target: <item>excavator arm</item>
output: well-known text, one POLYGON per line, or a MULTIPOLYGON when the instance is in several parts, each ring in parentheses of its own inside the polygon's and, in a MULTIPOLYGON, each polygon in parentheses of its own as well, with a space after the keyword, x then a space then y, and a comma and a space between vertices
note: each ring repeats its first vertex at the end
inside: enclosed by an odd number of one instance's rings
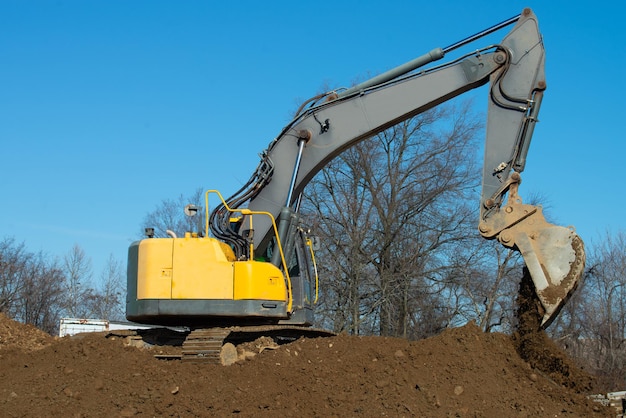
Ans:
MULTIPOLYGON (((246 207, 250 210, 271 213, 278 221, 278 234, 283 245, 290 247, 297 229, 299 200, 306 185, 321 169, 344 150, 396 124, 428 110, 466 92, 489 83, 488 111, 479 230, 484 238, 497 240, 507 247, 520 251, 534 281, 538 297, 543 307, 543 327, 549 325, 576 286, 583 272, 585 255, 582 242, 572 229, 553 225, 544 220, 540 207, 524 204, 518 194, 518 188, 546 84, 544 72, 544 48, 536 17, 530 9, 525 9, 521 14, 447 48, 438 48, 412 61, 349 89, 332 91, 315 97, 304 104, 295 117, 261 155, 261 162, 248 183, 210 214, 210 228, 214 235, 233 247, 237 259, 247 259, 251 246, 255 253, 269 253, 276 240, 271 217, 262 217, 251 222, 251 216, 245 216, 233 229, 228 208, 246 207), (450 51, 510 24, 515 24, 500 44, 485 47, 451 62, 425 69, 420 68, 442 58, 450 51)), ((272 263, 279 266, 281 262, 273 251, 272 263)))

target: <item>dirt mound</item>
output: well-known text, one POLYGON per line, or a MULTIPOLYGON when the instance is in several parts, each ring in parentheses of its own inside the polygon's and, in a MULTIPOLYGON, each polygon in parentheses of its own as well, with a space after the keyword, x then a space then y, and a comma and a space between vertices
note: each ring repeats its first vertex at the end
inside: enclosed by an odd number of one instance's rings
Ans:
POLYGON ((52 343, 54 338, 48 334, 31 325, 25 325, 12 320, 2 313, 0 313, 0 349, 9 347, 14 348, 19 348, 23 350, 36 350, 44 347, 52 343))
MULTIPOLYGON (((266 350, 250 359, 228 367, 216 365, 200 365, 154 359, 160 348, 140 349, 125 345, 122 338, 106 338, 101 334, 85 334, 78 338, 48 339, 46 347, 36 351, 25 351, 16 346, 3 346, 0 350, 0 411, 2 416, 68 416, 72 417, 151 416, 175 416, 179 417, 235 415, 249 417, 265 416, 314 417, 350 416, 503 417, 545 417, 612 416, 611 411, 586 399, 582 392, 584 385, 562 385, 552 377, 533 368, 518 355, 512 338, 501 334, 484 334, 472 323, 423 341, 411 342, 396 338, 340 336, 328 338, 301 339, 272 350, 266 350)), ((5 325, 0 325, 0 330, 10 329, 5 325)))
POLYGON ((517 331, 512 337, 519 356, 539 372, 547 374, 549 378, 562 385, 580 392, 590 391, 593 385, 594 379, 582 370, 541 330, 542 310, 535 294, 535 288, 528 270, 524 268, 524 274, 521 280, 517 303, 518 307, 517 314, 518 322, 517 331))

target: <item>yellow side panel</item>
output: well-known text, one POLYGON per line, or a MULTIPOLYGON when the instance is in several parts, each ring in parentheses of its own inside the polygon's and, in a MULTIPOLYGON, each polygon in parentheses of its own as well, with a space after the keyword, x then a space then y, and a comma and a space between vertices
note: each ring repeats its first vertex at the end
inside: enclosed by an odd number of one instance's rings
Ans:
POLYGON ((247 299, 266 300, 287 301, 287 290, 282 272, 273 265, 267 262, 247 261, 234 262, 235 281, 234 286, 234 299, 238 300, 247 299))
POLYGON ((138 253, 137 278, 137 299, 167 299, 171 298, 172 256, 172 248, 173 240, 168 238, 143 239, 139 245, 138 253))
POLYGON ((195 238, 188 237, 173 239, 173 273, 171 285, 171 299, 233 299, 233 262, 228 260, 219 241, 211 238, 195 238))

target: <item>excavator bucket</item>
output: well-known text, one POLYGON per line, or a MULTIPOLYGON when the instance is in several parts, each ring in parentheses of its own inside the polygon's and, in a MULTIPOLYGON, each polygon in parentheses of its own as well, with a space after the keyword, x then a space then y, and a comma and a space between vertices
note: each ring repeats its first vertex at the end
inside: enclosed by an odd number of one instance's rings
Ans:
POLYGON ((521 254, 532 278, 538 299, 542 307, 541 327, 546 328, 552 323, 577 286, 584 272, 585 254, 583 241, 573 229, 555 225, 546 221, 541 207, 523 204, 517 193, 517 184, 513 184, 510 190, 508 203, 480 224, 479 229, 482 235, 488 239, 497 238, 504 246, 517 249, 521 254))
POLYGON ((544 329, 550 325, 577 286, 584 271, 585 259, 584 245, 581 239, 573 229, 554 225, 546 222, 539 207, 537 212, 530 217, 529 222, 521 222, 514 227, 514 244, 521 253, 534 283, 537 296, 543 308, 543 314, 541 325, 544 329))

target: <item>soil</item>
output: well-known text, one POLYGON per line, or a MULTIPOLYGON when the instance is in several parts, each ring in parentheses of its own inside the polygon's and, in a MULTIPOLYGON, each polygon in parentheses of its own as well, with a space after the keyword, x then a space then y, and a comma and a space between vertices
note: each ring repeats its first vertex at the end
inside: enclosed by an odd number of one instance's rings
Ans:
POLYGON ((525 269, 520 285, 517 303, 518 308, 517 313, 518 324, 517 329, 513 336, 513 342, 520 357, 532 367, 548 375, 550 379, 561 385, 580 391, 590 391, 593 385, 593 380, 591 376, 584 372, 564 353, 556 345, 540 328, 543 310, 535 294, 535 289, 529 272, 525 269))
POLYGON ((592 379, 582 371, 570 366, 565 356, 549 343, 540 350, 543 356, 525 360, 516 352, 521 338, 494 333, 484 333, 474 324, 448 330, 435 337, 415 342, 394 338, 339 335, 334 337, 301 339, 262 351, 230 366, 186 363, 176 360, 158 360, 154 354, 170 353, 177 348, 158 347, 138 348, 128 344, 130 339, 94 333, 56 339, 32 327, 15 322, 0 314, 0 417, 39 417, 43 416, 88 417, 174 416, 179 417, 235 416, 244 417, 343 417, 347 416, 434 417, 614 417, 613 411, 587 399, 585 395, 592 392, 592 379), (563 367, 541 368, 542 358, 554 359, 563 367))

